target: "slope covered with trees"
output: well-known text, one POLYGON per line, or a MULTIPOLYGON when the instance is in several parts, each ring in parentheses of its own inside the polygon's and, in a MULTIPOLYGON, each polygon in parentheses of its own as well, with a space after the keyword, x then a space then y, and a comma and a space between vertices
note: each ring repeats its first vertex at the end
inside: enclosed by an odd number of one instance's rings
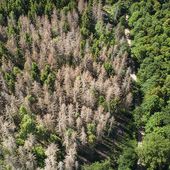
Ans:
POLYGON ((170 129, 170 88, 169 82, 170 82, 170 26, 170 5, 169 1, 142 1, 131 4, 130 11, 129 25, 131 29, 131 36, 133 40, 131 52, 131 56, 135 59, 138 65, 138 73, 140 89, 142 93, 142 98, 140 106, 136 108, 134 112, 134 116, 137 127, 144 127, 144 135, 142 145, 138 148, 138 152, 139 158, 144 165, 149 169, 168 169, 170 160, 170 139, 169 135, 170 129))
POLYGON ((140 166, 146 169, 168 169, 170 160, 170 119, 169 115, 170 105, 169 101, 170 89, 169 79, 170 59, 169 46, 170 26, 169 13, 170 3, 166 1, 150 0, 146 1, 98 0, 20 0, 1 0, 0 5, 0 169, 21 169, 70 170, 75 169, 94 170, 117 169, 121 170, 130 169, 136 169, 140 166), (129 44, 125 29, 130 31, 129 39, 133 42, 129 44), (137 83, 131 77, 135 71, 137 75, 137 83), (139 143, 140 129, 144 129, 144 133, 139 143))

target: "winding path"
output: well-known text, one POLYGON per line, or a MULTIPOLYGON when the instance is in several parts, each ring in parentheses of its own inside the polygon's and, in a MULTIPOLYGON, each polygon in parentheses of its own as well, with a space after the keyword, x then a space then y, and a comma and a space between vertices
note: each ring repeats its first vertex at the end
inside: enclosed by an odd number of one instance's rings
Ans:
MULTIPOLYGON (((144 129, 145 128, 141 127, 138 129, 137 140, 138 148, 141 144, 142 146, 142 141, 144 134, 144 129)), ((130 48, 131 46, 130 32, 131 31, 127 28, 126 27, 124 32, 126 40, 130 48)), ((143 169, 140 159, 138 159, 137 166, 137 170, 143 170, 143 169)), ((137 77, 135 73, 131 73, 133 74, 130 74, 130 78, 131 77, 133 81, 137 82, 137 77)), ((128 22, 128 20, 129 16, 127 14, 126 16, 126 22, 128 22)))
MULTIPOLYGON (((130 34, 130 30, 127 28, 125 28, 125 32, 123 33, 125 33, 125 37, 129 46, 130 47, 131 47, 131 43, 130 34)), ((128 20, 129 16, 127 14, 126 16, 126 22, 128 22, 128 20)))

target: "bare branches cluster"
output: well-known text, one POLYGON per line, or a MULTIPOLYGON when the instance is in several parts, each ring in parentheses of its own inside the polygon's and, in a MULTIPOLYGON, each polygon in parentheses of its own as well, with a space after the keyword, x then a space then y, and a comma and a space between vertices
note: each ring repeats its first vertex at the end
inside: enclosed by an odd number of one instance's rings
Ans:
MULTIPOLYGON (((35 155, 31 150, 40 143, 45 149, 45 170, 62 169, 74 169, 79 166, 77 161, 77 151, 83 144, 88 146, 96 141, 100 141, 100 139, 111 131, 115 123, 115 114, 119 114, 119 108, 129 109, 132 100, 130 75, 131 71, 128 65, 128 56, 127 52, 120 52, 121 44, 126 43, 122 36, 117 36, 120 43, 114 46, 102 47, 99 54, 98 59, 93 58, 89 45, 86 46, 87 52, 83 57, 80 53, 80 46, 82 38, 78 24, 79 14, 74 10, 65 15, 64 13, 59 14, 55 10, 50 21, 47 17, 36 17, 34 25, 26 16, 21 16, 19 20, 20 26, 19 36, 7 36, 7 28, 0 28, 4 33, 3 38, 8 37, 5 48, 6 47, 11 56, 18 56, 17 48, 21 51, 24 61, 23 67, 15 77, 15 89, 13 93, 9 90, 2 74, 0 76, 0 85, 1 90, 0 95, 0 126, 1 142, 4 150, 8 150, 4 161, 14 169, 35 169, 37 166, 35 155), (35 123, 36 129, 42 128, 52 134, 57 134, 61 141, 65 151, 64 160, 59 157, 61 149, 56 142, 39 141, 37 137, 38 132, 26 130, 27 135, 25 141, 18 147, 18 137, 22 127, 18 123, 22 124, 21 106, 25 108, 29 118, 35 123), (53 72, 55 78, 53 90, 49 89, 47 84, 40 81, 44 68, 48 65, 53 72), (33 79, 31 73, 33 63, 36 63, 39 70, 36 74, 39 80, 33 79), (104 65, 108 61, 113 68, 115 72, 109 75, 104 65), (64 31, 65 24, 68 24, 68 30, 64 31), (112 107, 114 102, 117 107, 112 107), (111 61, 108 57, 111 56, 111 61)), ((9 60, 3 55, 2 72, 11 72, 15 66, 14 60, 9 60)), ((97 4, 94 8, 96 20, 102 20, 101 11, 101 4, 97 4)), ((87 5, 81 0, 78 4, 78 11, 81 13, 87 5)), ((17 23, 9 21, 13 26, 17 23)), ((87 43, 91 41, 89 36, 87 43)))

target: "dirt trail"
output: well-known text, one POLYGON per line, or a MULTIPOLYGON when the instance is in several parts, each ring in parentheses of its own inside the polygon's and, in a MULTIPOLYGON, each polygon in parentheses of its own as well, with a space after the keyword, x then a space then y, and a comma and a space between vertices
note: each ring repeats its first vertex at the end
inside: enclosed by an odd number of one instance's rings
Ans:
MULTIPOLYGON (((125 28, 125 37, 129 46, 131 47, 131 43, 130 34, 130 30, 127 28, 125 28)), ((126 22, 128 22, 128 20, 129 16, 127 14, 126 16, 126 22)))
MULTIPOLYGON (((130 48, 131 46, 131 41, 130 36, 130 32, 129 28, 125 28, 124 32, 126 40, 129 46, 130 48)), ((137 82, 137 76, 133 73, 134 74, 130 74, 130 76, 132 79, 132 80, 137 82)), ((126 21, 128 24, 128 20, 129 16, 127 14, 126 16, 126 21)))
MULTIPOLYGON (((137 140, 138 148, 141 144, 142 146, 142 141, 144 134, 144 129, 145 128, 141 127, 138 129, 137 140)), ((129 28, 125 28, 124 34, 125 32, 125 37, 130 48, 131 46, 130 32, 129 28)), ((137 170, 142 170, 144 169, 141 163, 140 158, 137 163, 137 170)), ((137 77, 135 73, 131 74, 130 73, 130 77, 131 77, 133 81, 137 82, 137 77)), ((127 14, 126 17, 126 22, 128 23, 129 16, 127 14)))

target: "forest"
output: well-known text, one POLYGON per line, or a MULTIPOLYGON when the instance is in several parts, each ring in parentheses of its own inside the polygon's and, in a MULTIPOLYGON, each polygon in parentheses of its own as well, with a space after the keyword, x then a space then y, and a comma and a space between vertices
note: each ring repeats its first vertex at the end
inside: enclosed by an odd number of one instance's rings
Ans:
POLYGON ((170 170, 170 0, 165 0, 0 0, 0 170, 170 170))

